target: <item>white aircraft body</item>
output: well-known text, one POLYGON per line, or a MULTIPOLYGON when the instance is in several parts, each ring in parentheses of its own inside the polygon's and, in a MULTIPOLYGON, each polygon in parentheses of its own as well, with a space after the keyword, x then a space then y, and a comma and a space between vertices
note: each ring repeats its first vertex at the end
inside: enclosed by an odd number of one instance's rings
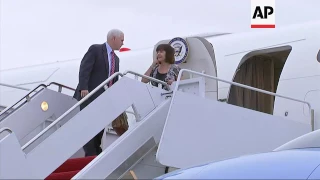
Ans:
MULTIPOLYGON (((174 91, 166 117, 162 132, 156 141, 160 141, 157 153, 157 159, 160 164, 177 168, 183 168, 205 163, 248 154, 271 151, 286 142, 319 128, 320 90, 319 86, 320 62, 318 55, 320 44, 320 22, 314 22, 259 32, 228 34, 218 34, 194 37, 183 37, 187 42, 190 51, 186 61, 180 64, 181 68, 187 69, 183 75, 186 79, 180 83, 187 87, 181 91, 174 91), (261 93, 246 90, 231 82, 236 82, 258 88, 261 93), (198 98, 183 93, 189 91, 205 98, 198 98), (189 82, 193 88, 187 88, 189 82), (195 86, 193 80, 199 83, 195 86), (219 80, 215 80, 217 76, 219 80)), ((40 84, 48 84, 52 82, 56 82, 75 89, 78 82, 78 72, 81 59, 66 61, 1 71, 1 92, 0 105, 4 107, 9 106, 28 92, 19 88, 32 89, 40 84), (15 87, 6 86, 11 85, 15 87)), ((120 59, 120 72, 130 70, 142 75, 148 69, 155 55, 154 48, 150 48, 142 50, 121 52, 116 53, 120 59)), ((107 152, 102 154, 96 161, 75 176, 74 178, 97 178, 100 172, 92 165, 103 164, 103 158, 111 154, 113 145, 104 145, 107 152), (88 176, 93 174, 97 176, 88 176)), ((124 143, 130 134, 136 133, 142 121, 133 122, 136 117, 131 117, 132 131, 116 140, 119 144, 113 147, 121 146, 120 141, 124 143)), ((124 101, 127 96, 118 92, 114 92, 112 87, 108 93, 116 95, 124 101)), ((157 107, 144 117, 149 121, 157 112, 157 107)), ((36 176, 41 178, 45 177, 54 170, 46 170, 47 174, 36 176)), ((118 91, 125 91, 121 83, 118 83, 118 91)), ((168 43, 170 39, 158 41, 155 46, 160 43, 168 43)), ((73 95, 73 91, 62 91, 68 95, 73 95)), ((132 84, 132 87, 140 87, 142 83, 132 84)), ((131 83, 128 79, 128 89, 131 83)), ((173 84, 173 90, 178 89, 173 84)))
MULTIPOLYGON (((306 25, 294 25, 289 27, 261 32, 240 33, 224 35, 214 34, 213 37, 206 38, 213 46, 215 59, 217 68, 217 77, 227 80, 233 81, 236 75, 237 69, 248 57, 257 54, 270 54, 275 60, 275 73, 274 81, 280 80, 275 83, 273 92, 295 98, 309 101, 315 99, 318 95, 317 91, 318 87, 317 78, 319 74, 319 63, 316 58, 319 50, 317 43, 317 36, 313 37, 314 31, 317 27, 317 23, 311 23, 306 25), (307 31, 306 27, 311 27, 307 31)), ((75 89, 78 82, 78 75, 81 59, 72 60, 20 68, 6 70, 0 71, 0 79, 1 83, 31 89, 41 83, 48 84, 51 82, 57 82, 75 89)), ((131 70, 143 74, 151 64, 153 59, 153 48, 148 48, 143 50, 119 52, 117 54, 120 59, 120 72, 127 70, 131 70)), ((307 109, 299 103, 295 103, 275 97, 274 110, 273 114, 282 115, 286 112, 292 118, 299 120, 304 119, 308 114, 307 109)), ((9 105, 25 94, 25 91, 17 89, 1 86, 1 94, 0 105, 5 106, 9 105)), ((228 99, 230 85, 222 82, 218 82, 218 99, 228 99)), ((72 96, 74 92, 65 92, 72 96)), ((253 86, 249 83, 242 83, 251 86, 253 86)), ((214 67, 206 67, 210 69, 214 67)))

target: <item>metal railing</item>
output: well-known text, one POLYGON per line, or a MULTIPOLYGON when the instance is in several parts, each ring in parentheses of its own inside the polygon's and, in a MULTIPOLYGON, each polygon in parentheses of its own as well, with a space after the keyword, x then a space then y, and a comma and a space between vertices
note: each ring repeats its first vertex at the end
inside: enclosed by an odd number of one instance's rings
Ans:
POLYGON ((138 73, 130 70, 128 70, 124 72, 123 75, 130 74, 131 74, 145 78, 151 80, 149 81, 153 81, 163 85, 164 86, 166 86, 169 90, 170 88, 170 87, 166 82, 156 79, 152 77, 141 74, 138 73))
POLYGON ((39 85, 33 89, 29 91, 26 95, 16 102, 10 106, 6 107, 3 111, 0 112, 0 116, 4 114, 11 109, 14 109, 12 108, 26 98, 27 101, 31 100, 30 99, 30 94, 34 92, 39 88, 42 87, 46 88, 47 86, 45 84, 41 84, 39 85))
POLYGON ((134 112, 126 110, 125 112, 129 114, 136 115, 134 112))
POLYGON ((70 87, 56 82, 52 82, 47 85, 48 86, 54 85, 58 86, 58 92, 62 92, 62 88, 68 89, 72 91, 76 91, 76 89, 70 87))
POLYGON ((58 123, 71 112, 76 108, 79 106, 94 94, 99 90, 109 83, 112 80, 116 77, 119 76, 123 76, 127 74, 132 74, 147 78, 148 79, 152 81, 155 81, 162 84, 166 85, 168 84, 164 82, 157 79, 134 72, 129 70, 130 71, 125 71, 125 73, 123 73, 117 72, 112 75, 103 82, 78 102, 63 114, 48 126, 44 129, 38 134, 24 145, 21 150, 25 150, 27 148, 34 142, 38 139, 51 128, 57 124, 58 123))
MULTIPOLYGON (((12 132, 12 130, 6 127, 0 129, 0 134, 7 131, 9 133, 9 136, 12 132)), ((8 135, 4 137, 4 138, 8 136, 8 135)))
POLYGON ((0 129, 0 133, 7 131, 7 132, 12 133, 12 130, 6 127, 0 129))
MULTIPOLYGON (((7 107, 3 110, 0 112, 0 116, 4 114, 14 107, 16 105, 26 98, 28 102, 30 99, 30 94, 34 92, 38 92, 36 90, 40 87, 42 87, 46 88, 49 86, 53 85, 57 85, 58 87, 58 92, 62 92, 62 88, 65 88, 74 91, 76 91, 76 89, 61 84, 56 82, 52 82, 47 85, 43 84, 38 85, 37 87, 31 90, 26 88, 23 88, 15 86, 2 83, 0 83, 0 86, 5 86, 13 88, 25 90, 29 91, 27 95, 26 95, 22 98, 12 105, 7 107)), ((127 74, 131 74, 142 77, 161 84, 170 88, 170 86, 166 83, 157 79, 141 74, 138 73, 130 70, 123 72, 122 76, 127 74)))
MULTIPOLYGON (((274 96, 279 97, 290 100, 306 104, 308 105, 310 113, 310 118, 311 128, 313 132, 314 130, 314 109, 312 109, 311 105, 309 102, 296 99, 289 97, 288 97, 271 92, 256 88, 238 83, 232 82, 217 78, 218 77, 208 75, 198 72, 187 69, 181 69, 178 76, 177 80, 176 85, 173 92, 171 105, 175 96, 176 91, 177 91, 181 80, 180 80, 183 73, 183 72, 187 72, 190 74, 194 74, 207 78, 212 79, 230 84, 236 86, 251 90, 274 96)), ((170 108, 171 110, 171 106, 170 104, 170 108)))
MULTIPOLYGON (((31 98, 30 95, 31 94, 35 92, 39 92, 37 91, 36 90, 41 87, 46 88, 49 86, 54 85, 58 86, 58 91, 61 92, 62 92, 62 88, 64 88, 74 91, 76 90, 72 88, 61 84, 60 83, 52 82, 47 85, 43 84, 38 85, 38 86, 31 90, 24 88, 22 89, 25 90, 29 90, 29 92, 23 97, 12 105, 7 107, 3 110, 0 112, 0 116, 6 113, 11 109, 19 103, 26 98, 27 101, 30 101, 31 98)), ((1 84, 0 85, 7 86, 9 85, 5 85, 1 84)), ((2 118, 3 120, 6 116, 2 118)), ((8 113, 7 115, 9 115, 8 113)))
POLYGON ((22 148, 24 150, 28 147, 50 129, 58 123, 71 112, 79 106, 93 95, 99 90, 109 83, 112 80, 116 77, 119 76, 123 76, 123 74, 119 72, 115 73, 108 78, 97 87, 88 94, 63 114, 57 119, 44 129, 38 134, 24 145, 22 148))

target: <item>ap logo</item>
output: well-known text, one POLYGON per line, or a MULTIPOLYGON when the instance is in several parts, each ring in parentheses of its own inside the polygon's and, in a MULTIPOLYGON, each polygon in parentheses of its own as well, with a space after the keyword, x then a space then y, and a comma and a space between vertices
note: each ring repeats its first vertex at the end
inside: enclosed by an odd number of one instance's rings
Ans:
POLYGON ((275 0, 251 0, 251 28, 275 28, 275 0))

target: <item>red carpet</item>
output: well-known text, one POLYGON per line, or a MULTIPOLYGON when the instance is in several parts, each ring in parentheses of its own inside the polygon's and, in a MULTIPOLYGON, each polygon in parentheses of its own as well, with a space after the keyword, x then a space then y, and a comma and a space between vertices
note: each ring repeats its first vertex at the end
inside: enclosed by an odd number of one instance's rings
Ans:
POLYGON ((59 167, 50 175, 46 178, 46 180, 50 180, 65 179, 70 179, 75 175, 89 163, 97 156, 91 156, 89 157, 77 158, 69 159, 59 167))
POLYGON ((81 170, 78 170, 76 171, 63 172, 57 173, 53 173, 46 178, 46 180, 69 180, 79 172, 81 170))

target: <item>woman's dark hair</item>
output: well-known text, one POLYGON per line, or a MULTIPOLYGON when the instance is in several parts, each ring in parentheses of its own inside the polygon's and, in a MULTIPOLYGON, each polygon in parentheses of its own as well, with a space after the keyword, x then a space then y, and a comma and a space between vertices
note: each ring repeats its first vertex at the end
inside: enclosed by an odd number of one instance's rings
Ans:
POLYGON ((156 51, 156 52, 161 51, 165 51, 166 53, 165 58, 165 62, 169 63, 170 64, 174 64, 175 62, 175 55, 174 57, 175 52, 174 48, 171 45, 167 44, 161 44, 157 46, 156 51))

